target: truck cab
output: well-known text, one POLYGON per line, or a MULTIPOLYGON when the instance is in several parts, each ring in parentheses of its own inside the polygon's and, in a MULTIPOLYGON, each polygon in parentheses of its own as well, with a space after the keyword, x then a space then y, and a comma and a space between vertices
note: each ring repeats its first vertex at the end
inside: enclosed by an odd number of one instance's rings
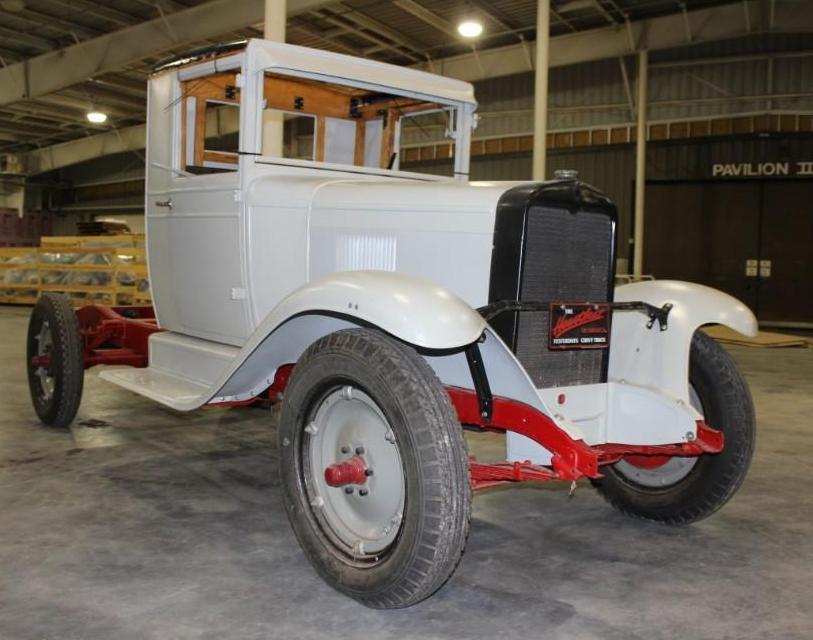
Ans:
MULTIPOLYGON (((365 269, 396 269, 396 236, 357 229, 346 206, 358 210, 372 204, 383 214, 397 216, 426 207, 415 200, 434 201, 434 207, 460 210, 472 204, 458 202, 469 172, 469 147, 476 103, 470 84, 409 69, 396 69, 367 61, 289 45, 250 40, 244 48, 165 68, 152 77, 149 87, 146 202, 150 270, 156 312, 163 328, 239 346, 283 297, 315 276, 334 271, 365 269), (440 141, 433 175, 400 169, 413 146, 440 141), (341 238, 328 241, 320 230, 330 216, 347 218, 341 238), (357 203, 360 183, 366 195, 357 203), (441 191, 420 187, 446 185, 441 191)), ((400 265, 418 275, 431 275, 439 270, 400 265)), ((472 304, 486 303, 472 292, 472 304)))

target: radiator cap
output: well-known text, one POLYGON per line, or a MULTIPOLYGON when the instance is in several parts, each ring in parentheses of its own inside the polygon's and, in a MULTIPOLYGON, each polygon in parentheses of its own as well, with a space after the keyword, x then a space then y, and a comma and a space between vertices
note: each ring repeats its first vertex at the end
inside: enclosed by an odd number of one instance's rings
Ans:
POLYGON ((554 178, 560 180, 578 180, 578 171, 571 169, 560 169, 554 171, 554 178))

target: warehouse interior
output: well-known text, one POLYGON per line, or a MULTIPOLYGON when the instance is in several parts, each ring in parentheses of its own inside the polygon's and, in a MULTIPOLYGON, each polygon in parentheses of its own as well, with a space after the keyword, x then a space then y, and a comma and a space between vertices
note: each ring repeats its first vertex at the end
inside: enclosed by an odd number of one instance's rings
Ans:
MULTIPOLYGON (((0 408, 0 638, 330 638, 374 633, 383 638, 640 638, 810 638, 813 632, 807 594, 813 589, 813 500, 797 476, 813 446, 809 417, 813 407, 813 4, 804 0, 451 0, 0 0, 0 384, 5 398, 0 408), (607 196, 616 206, 614 267, 616 283, 680 280, 712 287, 738 299, 756 318, 761 334, 750 341, 726 331, 710 332, 743 372, 756 407, 757 433, 753 463, 741 490, 721 511, 696 524, 673 528, 616 513, 583 478, 571 486, 542 482, 492 488, 476 495, 466 553, 450 582, 428 600, 398 611, 368 609, 327 586, 310 566, 287 522, 279 476, 278 405, 229 406, 181 413, 105 381, 88 369, 79 414, 68 430, 41 426, 28 398, 26 331, 33 306, 43 294, 64 293, 73 305, 152 305, 155 271, 148 263, 146 208, 148 82, 157 66, 218 44, 264 39, 387 63, 472 83, 477 103, 468 180, 484 183, 555 180, 569 172, 607 196)), ((456 170, 448 121, 436 113, 403 126, 391 160, 401 171, 453 178, 456 170)), ((285 130, 291 159, 316 159, 318 125, 302 122, 285 130)), ((214 119, 213 149, 241 155, 238 118, 214 119)), ((486 432, 466 432, 469 453, 483 459, 506 457, 502 440, 486 432)))

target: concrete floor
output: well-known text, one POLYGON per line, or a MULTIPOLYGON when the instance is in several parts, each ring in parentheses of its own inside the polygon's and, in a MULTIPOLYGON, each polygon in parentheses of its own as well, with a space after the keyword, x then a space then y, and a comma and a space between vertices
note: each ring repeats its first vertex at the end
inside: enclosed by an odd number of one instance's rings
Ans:
MULTIPOLYGON (((699 525, 674 529, 618 516, 585 484, 568 501, 566 488, 550 485, 498 489, 478 495, 467 553, 451 582, 433 598, 407 611, 371 611, 336 593, 315 576, 296 543, 281 507, 273 416, 259 409, 204 410, 190 415, 177 414, 87 374, 83 406, 71 433, 41 428, 29 405, 23 358, 27 309, 1 308, 0 321, 0 639, 211 639, 434 638, 673 639, 810 639, 813 635, 813 494, 806 474, 812 472, 813 350, 733 349, 751 384, 761 422, 758 449, 751 473, 740 493, 722 511, 699 525)), ((472 450, 494 449, 476 436, 472 450)))

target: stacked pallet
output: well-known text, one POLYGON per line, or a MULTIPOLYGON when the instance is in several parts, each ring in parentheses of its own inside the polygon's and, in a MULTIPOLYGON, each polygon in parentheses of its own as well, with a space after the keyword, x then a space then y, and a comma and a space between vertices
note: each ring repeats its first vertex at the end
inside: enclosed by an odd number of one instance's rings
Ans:
POLYGON ((144 237, 141 233, 112 236, 63 236, 43 237, 39 247, 0 248, 0 303, 21 304, 33 304, 42 292, 59 292, 68 295, 76 306, 92 303, 111 305, 151 304, 147 271, 144 237))

